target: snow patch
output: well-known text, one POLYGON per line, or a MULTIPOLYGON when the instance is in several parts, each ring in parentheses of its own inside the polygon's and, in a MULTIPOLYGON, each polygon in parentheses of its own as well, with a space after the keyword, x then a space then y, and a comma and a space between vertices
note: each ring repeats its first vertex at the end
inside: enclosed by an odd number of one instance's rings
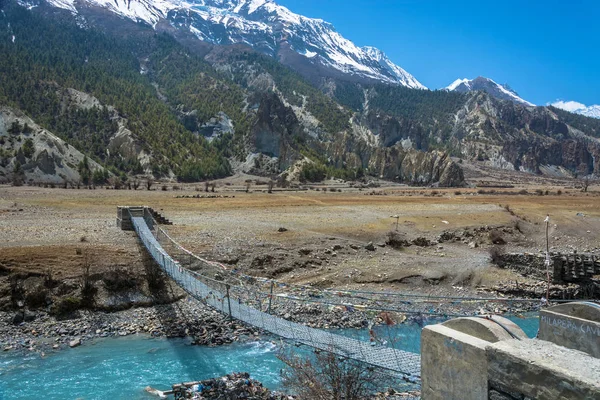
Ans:
POLYGON ((600 105, 596 105, 586 106, 585 104, 574 101, 566 101, 558 100, 547 105, 549 105, 574 113, 594 118, 600 118, 600 105))
MULTIPOLYGON (((282 32, 289 42, 301 42, 305 45, 297 48, 304 50, 297 52, 311 59, 319 54, 322 63, 350 75, 355 75, 393 84, 399 84, 410 88, 427 89, 406 71, 394 63, 379 49, 372 47, 360 48, 337 32, 332 25, 320 19, 309 18, 295 13, 271 0, 47 0, 52 5, 77 13, 77 7, 86 3, 103 8, 137 22, 142 20, 155 28, 160 19, 167 19, 171 11, 186 13, 193 21, 195 17, 224 27, 231 43, 247 43, 262 49, 272 48, 279 39, 282 32)), ((201 32, 198 25, 187 28, 200 40, 216 43, 220 43, 221 39, 212 32, 201 32)))
POLYGON ((462 79, 458 79, 456 80, 451 84, 444 89, 446 89, 450 91, 454 91, 456 88, 462 84, 465 84, 470 90, 470 80, 466 78, 462 79))

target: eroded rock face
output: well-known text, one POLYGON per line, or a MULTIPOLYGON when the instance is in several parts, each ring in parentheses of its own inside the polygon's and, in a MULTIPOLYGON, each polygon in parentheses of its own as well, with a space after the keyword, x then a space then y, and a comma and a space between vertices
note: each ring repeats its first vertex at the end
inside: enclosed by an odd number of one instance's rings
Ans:
POLYGON ((291 108, 284 105, 280 98, 274 92, 264 93, 255 99, 259 105, 256 115, 256 121, 251 131, 251 137, 250 139, 253 152, 258 152, 270 157, 278 158, 280 170, 284 170, 293 164, 300 156, 293 144, 294 138, 299 138, 305 135, 297 117, 291 108))
POLYGON ((530 109, 518 106, 510 102, 502 102, 483 94, 478 94, 467 104, 466 109, 457 119, 455 130, 466 133, 460 140, 463 156, 473 159, 485 159, 494 158, 492 153, 496 152, 507 162, 504 167, 539 174, 548 166, 561 168, 581 175, 596 174, 600 173, 600 140, 585 134, 561 121, 549 108, 541 107, 530 109))
POLYGON ((459 186, 464 184, 464 175, 459 165, 453 162, 446 153, 439 151, 426 152, 413 149, 412 144, 420 142, 419 127, 414 127, 408 130, 414 135, 407 135, 402 123, 394 118, 371 115, 365 118, 374 130, 356 123, 350 132, 344 131, 321 139, 298 119, 292 108, 285 105, 276 93, 265 93, 255 101, 259 104, 256 116, 256 121, 251 134, 252 151, 261 153, 267 156, 278 158, 280 171, 284 170, 302 157, 298 145, 299 141, 314 149, 317 154, 323 154, 330 164, 338 168, 358 168, 367 169, 369 173, 385 179, 406 183, 420 185, 438 184, 442 186, 459 186), (411 145, 406 146, 407 140, 411 145))

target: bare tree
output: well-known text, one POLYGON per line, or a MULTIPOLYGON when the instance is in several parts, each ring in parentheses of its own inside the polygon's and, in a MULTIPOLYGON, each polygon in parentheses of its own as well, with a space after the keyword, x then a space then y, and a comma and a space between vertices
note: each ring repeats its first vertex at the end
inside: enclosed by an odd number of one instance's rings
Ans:
POLYGON ((207 194, 209 191, 210 182, 206 181, 204 184, 204 189, 207 194))
POLYGON ((302 357, 289 350, 284 350, 276 356, 286 365, 282 372, 283 387, 297 394, 300 400, 361 400, 367 398, 379 387, 384 384, 384 376, 372 367, 356 361, 341 357, 329 352, 316 352, 313 357, 302 357))
POLYGON ((146 187, 148 191, 150 191, 153 184, 153 181, 149 179, 146 182, 146 187))
POLYGON ((134 180, 132 185, 134 190, 137 190, 140 186, 140 181, 136 179, 134 180))
POLYGON ((92 261, 92 257, 87 251, 83 253, 82 275, 81 278, 81 306, 90 308, 93 307, 95 303, 95 296, 97 292, 97 288, 94 286, 90 272, 92 261))
POLYGON ((589 177, 586 176, 582 181, 581 183, 582 185, 582 190, 583 192, 587 192, 590 184, 590 180, 589 177))
POLYGON ((270 180, 268 184, 268 192, 270 195, 273 191, 274 181, 272 180, 270 180))

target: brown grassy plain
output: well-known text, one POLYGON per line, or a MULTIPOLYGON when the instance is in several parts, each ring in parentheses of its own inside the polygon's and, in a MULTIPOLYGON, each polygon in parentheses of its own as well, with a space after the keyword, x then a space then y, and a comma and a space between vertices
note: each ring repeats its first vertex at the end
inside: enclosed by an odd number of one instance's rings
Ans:
POLYGON ((537 252, 545 247, 543 219, 551 214, 551 245, 556 250, 594 250, 600 246, 600 198, 598 192, 582 193, 574 189, 543 187, 551 194, 538 196, 530 186, 527 195, 516 194, 520 189, 499 189, 497 194, 479 194, 473 189, 445 190, 395 187, 359 190, 347 188, 341 192, 283 191, 267 194, 265 188, 256 187, 249 193, 235 186, 220 186, 216 193, 229 198, 175 198, 203 194, 191 186, 178 191, 114 190, 79 190, 0 186, 0 266, 14 269, 43 272, 51 269, 55 276, 71 277, 81 273, 82 253, 89 254, 96 272, 116 266, 132 266, 141 263, 141 253, 133 233, 120 231, 115 225, 117 205, 148 205, 161 212, 175 223, 168 231, 187 248, 207 258, 224 262, 249 273, 270 276, 289 282, 310 283, 331 287, 394 289, 434 293, 458 290, 472 291, 478 285, 492 285, 505 280, 526 279, 489 265, 489 244, 485 232, 473 238, 479 246, 472 248, 464 242, 443 243, 425 247, 413 246, 400 250, 377 246, 375 252, 364 249, 368 242, 383 244, 389 231, 397 229, 393 215, 399 215, 398 231, 409 241, 420 236, 435 241, 442 232, 488 227, 506 227, 513 230, 507 236, 506 250, 537 252), (279 227, 285 227, 287 232, 279 232, 279 227), (520 233, 514 230, 517 223, 520 233))

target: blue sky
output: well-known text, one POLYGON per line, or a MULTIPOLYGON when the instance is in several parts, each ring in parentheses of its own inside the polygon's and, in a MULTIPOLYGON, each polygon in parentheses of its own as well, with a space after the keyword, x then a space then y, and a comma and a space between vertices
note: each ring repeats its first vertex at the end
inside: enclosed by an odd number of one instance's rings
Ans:
POLYGON ((360 46, 371 45, 380 48, 397 64, 404 68, 430 89, 445 87, 458 78, 474 78, 481 75, 494 79, 497 83, 507 83, 525 99, 539 105, 558 100, 574 100, 588 105, 600 103, 600 0, 503 0, 497 1, 385 0, 275 0, 280 4, 299 14, 322 19, 332 23, 340 33, 360 46))

